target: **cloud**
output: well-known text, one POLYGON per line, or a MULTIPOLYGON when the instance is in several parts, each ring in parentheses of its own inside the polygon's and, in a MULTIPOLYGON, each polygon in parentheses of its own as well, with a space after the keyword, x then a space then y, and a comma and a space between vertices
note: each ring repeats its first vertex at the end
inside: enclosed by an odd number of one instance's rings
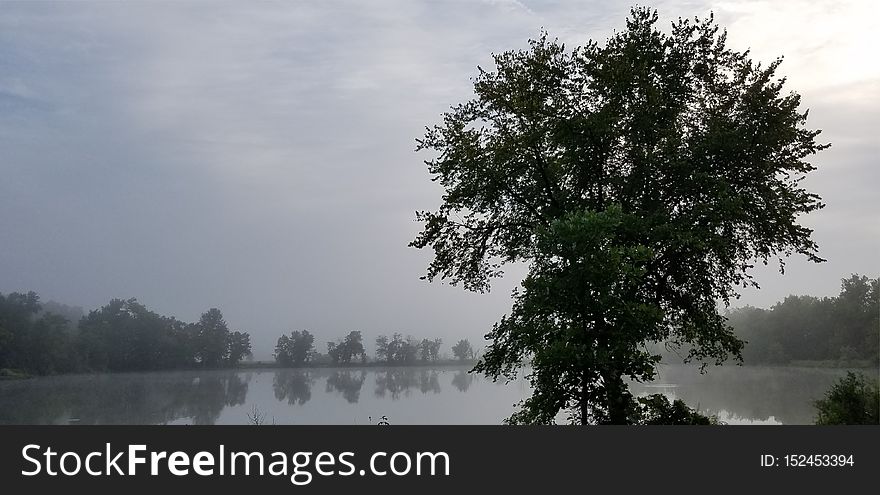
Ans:
MULTIPOLYGON (((0 15, 0 147, 2 151, 0 272, 5 273, 1 291, 33 289, 60 301, 96 307, 111 297, 138 297, 156 310, 193 321, 206 308, 219 305, 233 325, 251 331, 265 358, 279 332, 306 327, 328 340, 354 328, 368 335, 396 331, 477 340, 508 307, 514 275, 485 297, 419 281, 429 255, 405 247, 417 230, 411 212, 438 205, 440 192, 428 177, 413 141, 450 105, 469 98, 476 65, 491 66, 491 53, 522 47, 543 28, 570 45, 605 36, 622 27, 630 3, 591 1, 398 2, 268 2, 6 3, 0 15)), ((867 2, 724 2, 662 1, 658 5, 665 20, 715 11, 737 48, 751 47, 761 61, 785 54, 784 71, 812 109, 811 120, 836 145, 817 159, 820 169, 811 185, 829 202, 829 208, 809 220, 832 260, 819 270, 794 264, 799 276, 782 278, 762 273, 767 290, 746 296, 748 302, 765 305, 784 292, 835 290, 839 275, 875 268, 870 253, 880 251, 876 229, 866 225, 880 213, 871 185, 877 183, 878 61, 866 51, 877 21, 867 2)))

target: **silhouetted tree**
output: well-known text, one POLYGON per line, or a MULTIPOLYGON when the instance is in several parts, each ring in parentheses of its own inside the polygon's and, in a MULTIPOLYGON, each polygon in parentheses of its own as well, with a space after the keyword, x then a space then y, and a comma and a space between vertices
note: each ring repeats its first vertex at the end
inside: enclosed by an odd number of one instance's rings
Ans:
POLYGON ((301 366, 309 362, 315 353, 314 346, 314 336, 306 330, 291 332, 290 337, 282 335, 277 342, 275 353, 275 358, 278 363, 287 366, 301 366))
POLYGON ((251 345, 249 335, 248 333, 243 333, 239 331, 231 332, 228 338, 228 346, 229 350, 228 355, 228 361, 230 365, 234 366, 247 356, 251 355, 251 345))
POLYGON ((328 342, 328 355, 334 364, 350 364, 354 358, 358 358, 362 362, 366 362, 366 355, 362 340, 362 335, 360 331, 352 331, 343 339, 337 342, 328 342))
POLYGON ((789 296, 769 309, 749 307, 737 308, 728 314, 729 320, 738 337, 748 342, 743 351, 744 362, 754 364, 788 364, 794 361, 836 361, 842 366, 849 366, 852 361, 861 361, 863 365, 880 363, 880 311, 878 311, 880 278, 871 279, 865 276, 853 275, 842 280, 840 295, 836 297, 789 296))
POLYGON ((0 369, 7 368, 23 368, 21 362, 24 357, 23 343, 35 319, 36 314, 40 311, 39 297, 34 291, 24 294, 12 292, 4 296, 0 293, 0 369))
POLYGON ((456 345, 452 347, 452 351, 454 356, 461 361, 472 359, 474 358, 474 353, 471 343, 466 339, 460 339, 456 345))
POLYGON ((385 336, 381 336, 376 339, 376 349, 377 360, 395 364, 404 364, 416 362, 419 351, 419 346, 417 341, 411 335, 405 338, 399 333, 395 333, 390 340, 385 336))
POLYGON ((113 299, 106 305, 78 319, 82 309, 52 302, 42 307, 37 294, 0 294, 0 368, 12 367, 32 373, 47 374, 81 371, 127 371, 168 369, 192 367, 200 360, 208 366, 234 365, 250 352, 249 334, 242 332, 229 332, 219 310, 214 309, 204 314, 199 323, 189 324, 155 313, 133 299, 113 299), (76 325, 69 318, 78 318, 76 325))
POLYGON ((659 356, 646 350, 646 343, 665 341, 674 347, 687 347, 687 360, 718 364, 731 355, 739 357, 742 346, 718 311, 718 301, 728 304, 738 286, 753 284, 749 270, 755 261, 767 262, 795 252, 820 262, 810 229, 796 223, 799 216, 823 207, 818 196, 800 188, 800 178, 815 167, 804 159, 827 146, 814 141, 819 132, 804 128, 806 113, 799 111, 799 95, 782 93, 783 82, 775 77, 779 59, 765 67, 753 63, 746 54, 730 50, 713 19, 675 21, 670 35, 657 30, 657 12, 638 7, 604 46, 591 42, 570 52, 544 35, 527 49, 494 55, 495 71, 480 71, 474 81, 475 99, 454 107, 419 142, 419 149, 432 150, 436 157, 427 161, 429 171, 445 191, 438 211, 417 213, 425 228, 410 245, 435 251, 426 278, 442 277, 474 291, 484 291, 506 263, 523 262, 530 268, 510 312, 486 336, 491 342, 475 369, 495 378, 511 378, 528 362, 533 393, 509 422, 553 423, 559 410, 569 410, 573 422, 626 423, 634 401, 625 379, 652 380, 659 356))
POLYGON ((419 351, 420 357, 423 362, 436 361, 439 359, 439 351, 442 344, 442 339, 436 339, 432 340, 424 339, 419 343, 419 351))
POLYGON ((212 367, 217 367, 226 362, 229 356, 229 348, 228 344, 229 330, 227 325, 220 310, 216 308, 211 308, 207 312, 203 313, 198 323, 196 323, 197 337, 198 355, 203 366, 212 367))
POLYGON ((388 337, 384 335, 381 335, 376 338, 375 342, 376 348, 376 360, 381 362, 385 362, 389 361, 389 341, 388 337))
MULTIPOLYGON (((113 299, 107 305, 91 312, 81 320, 78 327, 79 346, 86 369, 98 371, 124 371, 164 369, 194 365, 196 355, 201 356, 205 349, 201 333, 197 334, 195 343, 190 343, 189 334, 196 334, 197 330, 185 331, 183 324, 172 318, 167 318, 149 310, 134 299, 113 299)), ((225 334, 222 336, 220 356, 226 356, 225 334)), ((223 362, 218 359, 217 366, 223 362)))

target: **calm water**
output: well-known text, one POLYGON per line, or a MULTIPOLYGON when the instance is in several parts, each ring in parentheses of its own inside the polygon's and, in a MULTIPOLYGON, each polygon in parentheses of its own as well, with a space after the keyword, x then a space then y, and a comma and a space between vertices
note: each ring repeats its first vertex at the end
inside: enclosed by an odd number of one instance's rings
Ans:
MULTIPOLYGON (((528 385, 523 379, 507 384, 492 382, 479 375, 468 374, 466 367, 278 370, 134 373, 106 375, 78 375, 0 382, 0 423, 27 424, 246 424, 255 405, 269 423, 286 424, 367 424, 384 415, 393 424, 497 424, 514 411, 513 405, 528 394, 528 385)), ((813 423, 813 403, 845 370, 722 366, 701 376, 694 367, 664 366, 654 384, 631 386, 635 394, 663 393, 672 398, 679 398, 704 412, 716 414, 727 423, 806 424, 813 423)))

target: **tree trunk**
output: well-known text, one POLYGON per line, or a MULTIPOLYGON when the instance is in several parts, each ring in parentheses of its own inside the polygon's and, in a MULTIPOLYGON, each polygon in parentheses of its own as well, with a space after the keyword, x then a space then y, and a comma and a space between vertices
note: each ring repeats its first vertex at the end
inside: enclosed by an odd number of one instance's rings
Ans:
POLYGON ((589 417, 590 409, 589 398, 590 374, 585 370, 582 374, 582 385, 580 403, 580 425, 586 425, 589 417))
POLYGON ((604 378, 606 389, 606 395, 608 403, 608 424, 612 424, 619 425, 628 424, 627 417, 627 411, 629 403, 629 395, 620 373, 615 370, 611 370, 604 378))

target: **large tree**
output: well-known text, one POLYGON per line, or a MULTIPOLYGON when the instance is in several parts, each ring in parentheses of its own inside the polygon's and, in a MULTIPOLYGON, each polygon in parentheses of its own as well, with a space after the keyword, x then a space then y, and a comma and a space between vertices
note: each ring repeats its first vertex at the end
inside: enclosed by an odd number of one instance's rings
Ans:
POLYGON ((526 263, 530 271, 514 296, 514 308, 486 336, 491 342, 476 368, 496 379, 513 377, 528 362, 534 391, 510 422, 551 423, 562 410, 580 423, 628 423, 639 408, 624 380, 651 380, 659 358, 647 344, 657 342, 686 349, 686 359, 706 364, 740 356, 742 345, 719 312, 742 286, 755 285, 749 271, 757 261, 767 263, 797 252, 820 262, 810 229, 798 224, 798 216, 823 207, 819 197, 801 188, 799 180, 814 167, 804 159, 828 146, 815 141, 819 131, 807 129, 797 93, 783 93, 783 80, 775 76, 780 60, 763 66, 726 47, 726 38, 712 18, 674 21, 669 34, 658 30, 656 11, 634 8, 624 28, 601 45, 592 41, 571 51, 545 35, 525 49, 494 55, 495 70, 480 70, 474 81, 475 98, 444 113, 442 124, 429 128, 417 148, 436 152, 427 162, 430 174, 445 190, 440 209, 416 213, 424 228, 411 245, 435 252, 426 278, 441 278, 475 291, 485 291, 506 263, 526 263))

